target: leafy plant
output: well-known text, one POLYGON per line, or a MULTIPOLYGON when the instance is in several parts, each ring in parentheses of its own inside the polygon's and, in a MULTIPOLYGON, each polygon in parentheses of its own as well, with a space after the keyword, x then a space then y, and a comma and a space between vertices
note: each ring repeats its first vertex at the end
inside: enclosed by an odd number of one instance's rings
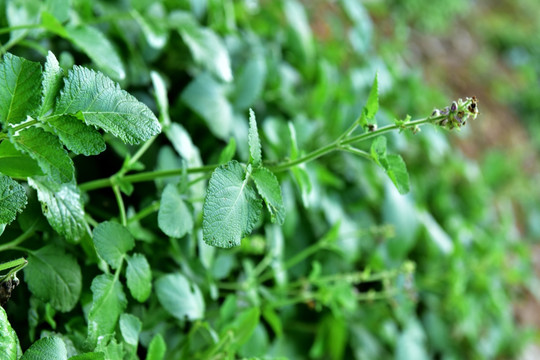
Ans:
MULTIPOLYGON (((351 68, 346 75, 338 75, 339 61, 349 61, 340 41, 319 47, 308 23, 308 15, 300 2, 289 0, 250 7, 246 2, 135 2, 128 4, 101 1, 45 2, 6 2, 0 17, 3 25, 0 102, 0 220, 3 240, 0 251, 4 258, 27 257, 3 263, 0 283, 15 282, 15 273, 24 267, 24 286, 9 287, 12 298, 0 312, 0 343, 6 359, 159 359, 178 358, 205 359, 286 357, 291 358, 382 358, 394 352, 399 358, 478 355, 469 345, 486 334, 479 321, 463 322, 452 309, 469 315, 484 305, 493 308, 486 317, 495 324, 507 299, 501 291, 493 304, 482 295, 511 280, 501 275, 491 283, 484 278, 467 284, 465 260, 482 270, 496 268, 504 246, 494 249, 478 264, 461 232, 484 219, 465 202, 486 190, 480 181, 457 185, 456 174, 442 180, 431 175, 442 168, 451 174, 465 173, 467 161, 442 150, 439 159, 429 166, 418 149, 432 142, 448 146, 444 133, 433 128, 459 129, 479 114, 476 97, 461 99, 420 119, 396 118, 392 113, 412 113, 392 97, 415 82, 395 75, 382 62, 376 67, 351 68), (463 298, 463 288, 473 289, 475 297, 463 298), (464 196, 444 198, 461 190, 464 196), (454 224, 441 214, 453 214, 454 224)), ((341 1, 338 14, 353 25, 349 38, 357 52, 370 49, 369 18, 360 2, 341 1)), ((514 323, 506 318, 501 351, 511 342, 514 323)), ((507 230, 479 227, 475 235, 483 240, 507 230)))

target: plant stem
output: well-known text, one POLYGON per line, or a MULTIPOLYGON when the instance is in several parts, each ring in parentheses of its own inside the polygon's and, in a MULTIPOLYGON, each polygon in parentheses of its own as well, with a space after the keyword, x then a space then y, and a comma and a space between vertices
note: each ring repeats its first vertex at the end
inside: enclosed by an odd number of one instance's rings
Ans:
POLYGON ((112 187, 118 204, 120 214, 121 222, 122 226, 127 226, 127 218, 124 204, 123 200, 119 186, 114 186, 112 187))
MULTIPOLYGON (((30 227, 26 229, 23 233, 13 240, 4 244, 0 245, 0 252, 16 247, 34 234, 36 230, 36 225, 39 221, 40 220, 36 220, 30 227)), ((0 266, 0 272, 2 269, 0 264, 0 266)))

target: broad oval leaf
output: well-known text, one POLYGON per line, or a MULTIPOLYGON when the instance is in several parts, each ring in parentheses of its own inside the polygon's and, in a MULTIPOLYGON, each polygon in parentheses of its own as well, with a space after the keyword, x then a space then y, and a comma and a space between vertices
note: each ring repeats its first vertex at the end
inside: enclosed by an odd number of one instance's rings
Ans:
POLYGON ((26 193, 23 187, 18 183, 9 177, 0 174, 0 224, 10 224, 16 217, 17 213, 21 213, 27 203, 26 193))
POLYGON ((105 73, 116 80, 123 80, 126 75, 122 62, 119 56, 109 40, 105 37, 101 31, 93 27, 85 25, 79 25, 77 26, 67 26, 66 28, 69 39, 84 51, 93 62, 105 73))
POLYGON ((126 271, 127 285, 133 297, 140 302, 144 302, 150 296, 152 285, 151 283, 152 279, 152 274, 150 266, 145 256, 141 254, 136 253, 131 256, 127 256, 127 267, 126 271))
POLYGON ((63 340, 58 337, 53 336, 49 337, 42 338, 33 343, 20 359, 21 360, 67 360, 67 351, 66 346, 63 340))
POLYGON ((254 104, 256 100, 260 98, 261 94, 264 89, 267 73, 267 68, 265 59, 261 53, 262 52, 257 52, 247 62, 239 76, 235 77, 234 109, 243 111, 254 104))
POLYGON ((59 311, 66 312, 72 310, 78 302, 82 286, 82 281, 81 270, 78 263, 71 255, 67 254, 60 248, 53 245, 49 245, 31 253, 28 259, 28 264, 24 269, 25 279, 31 292, 43 301, 48 303, 55 309, 59 311))
POLYGON ((11 137, 11 140, 17 149, 23 151, 36 160, 38 164, 45 174, 50 176, 55 182, 64 183, 68 183, 74 179, 74 167, 73 162, 62 146, 57 137, 40 128, 35 127, 31 127, 21 131, 16 135, 11 137))
POLYGON ((171 184, 168 184, 162 193, 160 206, 158 214, 158 224, 161 230, 167 235, 171 237, 180 238, 182 237, 193 229, 193 220, 191 212, 183 200, 181 195, 179 193, 177 187, 171 184))
POLYGON ((209 245, 226 248, 240 245, 241 239, 252 231, 253 227, 259 218, 262 205, 253 188, 248 184, 249 176, 240 164, 234 160, 219 167, 212 173, 203 207, 203 239, 209 245))
POLYGON ((119 327, 125 342, 128 344, 135 346, 138 344, 139 337, 142 327, 142 323, 139 318, 131 314, 124 313, 120 316, 119 327))
POLYGON ((88 340, 91 344, 96 345, 99 336, 107 335, 113 333, 120 315, 124 310, 127 304, 127 301, 121 285, 117 278, 109 274, 103 274, 95 277, 92 282, 91 289, 93 296, 93 302, 88 317, 88 340))
POLYGON ((130 232, 123 225, 113 222, 107 221, 99 224, 93 231, 93 239, 96 250, 100 257, 102 258, 114 269, 119 267, 125 254, 135 246, 134 239, 130 232))
POLYGON ((81 118, 86 124, 96 126, 118 137, 126 143, 135 144, 148 139, 161 131, 161 127, 156 117, 147 106, 122 89, 115 83, 104 75, 95 71, 78 66, 74 66, 65 80, 65 84, 58 100, 52 117, 71 114, 81 118))
POLYGON ((0 358, 7 360, 17 360, 17 352, 18 338, 9 321, 6 313, 3 307, 0 306, 0 358))
POLYGON ((266 168, 262 167, 254 170, 252 176, 258 192, 263 199, 271 216, 271 221, 282 225, 285 218, 285 209, 283 203, 280 185, 274 174, 266 168))
POLYGON ((87 232, 87 225, 84 216, 84 212, 80 197, 80 193, 75 185, 70 183, 59 184, 44 177, 28 178, 28 184, 32 187, 37 190, 38 198, 42 205, 42 210, 50 224, 57 232, 65 236, 68 240, 79 241, 87 232))
POLYGON ((28 115, 30 115, 36 111, 40 103, 40 91, 37 91, 41 86, 42 69, 40 64, 6 53, 0 63, 0 94, 0 122, 7 124, 15 124, 24 121, 28 115))
POLYGON ((69 360, 105 360, 105 354, 102 352, 88 352, 90 353, 85 353, 73 356, 68 359, 69 360))
POLYGON ((106 149, 106 144, 101 134, 94 128, 85 124, 79 119, 74 116, 68 115, 64 116, 60 116, 49 119, 47 122, 54 130, 63 144, 71 151, 76 154, 82 154, 87 156, 92 155, 96 155, 102 152, 106 149))
POLYGON ((159 301, 166 311, 179 320, 183 320, 187 319, 192 321, 198 319, 202 319, 204 315, 205 305, 201 292, 196 284, 192 284, 181 274, 176 273, 166 275, 157 280, 155 285, 157 296, 159 301))
POLYGON ((32 176, 38 176, 43 175, 43 173, 37 162, 27 154, 15 148, 15 146, 9 141, 2 141, 0 144, 0 173, 11 177, 24 178, 32 176))
POLYGON ((164 340, 162 335, 158 333, 152 339, 149 344, 148 349, 146 360, 163 360, 165 355, 166 349, 166 344, 164 340))
POLYGON ((261 145, 257 127, 257 123, 255 118, 255 114, 253 110, 249 108, 249 124, 248 139, 250 154, 250 162, 256 167, 260 166, 262 162, 261 145))

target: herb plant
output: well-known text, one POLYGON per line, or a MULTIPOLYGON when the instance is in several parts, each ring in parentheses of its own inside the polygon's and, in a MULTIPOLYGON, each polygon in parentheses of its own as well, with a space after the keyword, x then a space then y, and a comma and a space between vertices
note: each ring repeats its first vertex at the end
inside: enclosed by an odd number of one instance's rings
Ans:
MULTIPOLYGON (((444 130, 459 129, 479 114, 477 97, 460 99, 413 121, 409 115, 392 120, 390 107, 381 108, 380 93, 391 99, 388 67, 364 70, 362 85, 333 83, 341 50, 318 54, 303 5, 295 0, 249 6, 248 2, 139 1, 128 4, 84 1, 10 2, 3 4, 3 55, 0 65, 0 190, 1 256, 8 261, 0 265, 0 301, 0 348, 4 359, 95 359, 380 358, 394 352, 400 358, 428 358, 428 354, 456 355, 474 353, 466 346, 482 332, 476 323, 457 326, 460 339, 448 343, 444 317, 454 316, 448 309, 461 295, 458 285, 451 289, 447 304, 439 286, 427 273, 441 274, 440 264, 450 262, 452 271, 463 271, 451 254, 466 256, 465 244, 452 240, 433 215, 413 202, 414 182, 424 186, 414 195, 421 199, 433 186, 411 177, 429 177, 426 167, 410 174, 399 150, 435 138, 445 144, 444 130), (275 21, 283 22, 284 33, 272 34, 275 21), (432 253, 436 260, 426 262, 421 252, 432 253), (416 249, 415 243, 428 239, 428 247, 416 249), (427 340, 425 334, 434 329, 440 331, 427 340), (254 25, 249 17, 261 17, 254 25), (15 276, 22 269, 24 280, 15 276)), ((370 46, 356 38, 367 18, 362 4, 345 0, 339 5, 358 33, 351 35, 353 47, 370 46)), ((441 201, 434 211, 458 211, 459 201, 441 201)), ((460 168, 462 162, 452 157, 449 166, 460 168)), ((349 73, 358 77, 358 68, 349 73)))

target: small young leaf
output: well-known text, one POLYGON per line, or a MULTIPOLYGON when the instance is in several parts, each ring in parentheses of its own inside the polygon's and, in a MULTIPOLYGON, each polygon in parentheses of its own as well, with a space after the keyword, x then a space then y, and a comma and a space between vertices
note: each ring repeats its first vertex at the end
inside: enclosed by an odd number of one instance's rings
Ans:
POLYGON ((162 335, 158 333, 158 334, 154 335, 148 347, 148 351, 147 353, 146 360, 163 360, 165 355, 166 349, 166 344, 164 340, 162 335))
POLYGON ((262 161, 261 149, 261 145, 257 128, 257 125, 254 112, 251 108, 249 111, 249 128, 248 139, 250 154, 250 162, 254 167, 258 167, 261 165, 262 161))
POLYGON ((69 240, 78 241, 84 236, 87 231, 87 225, 84 216, 84 212, 80 197, 80 193, 75 185, 66 183, 60 184, 44 177, 38 178, 28 178, 28 184, 32 187, 37 190, 38 198, 42 205, 42 209, 50 224, 57 232, 63 235, 69 240))
POLYGON ((11 54, 7 52, 0 63, 0 94, 0 122, 6 124, 16 124, 25 120, 27 116, 33 113, 39 105, 41 93, 39 90, 41 86, 41 77, 42 75, 41 64, 29 61, 11 54))
POLYGON ((379 137, 375 138, 371 145, 371 153, 372 157, 377 164, 382 167, 386 169, 387 167, 387 163, 386 159, 387 153, 387 141, 386 137, 382 136, 377 136, 379 137))
POLYGON ((96 129, 85 124, 79 119, 74 116, 68 115, 51 118, 47 122, 48 124, 53 127, 53 128, 63 144, 75 154, 83 154, 87 156, 92 155, 96 155, 104 151, 106 147, 105 141, 100 133, 96 129))
POLYGON ((228 162, 232 160, 233 159, 236 152, 236 143, 235 138, 231 137, 226 147, 221 151, 218 162, 219 164, 223 164, 228 162))
POLYGON ((76 260, 70 255, 65 253, 62 249, 52 245, 48 245, 38 250, 32 252, 28 259, 28 264, 24 269, 25 280, 31 292, 37 297, 43 301, 48 303, 55 309, 59 311, 66 312, 72 310, 78 302, 82 286, 82 281, 81 270, 76 260))
POLYGON ((14 145, 9 141, 2 141, 0 144, 0 173, 12 177, 23 178, 27 177, 43 175, 43 173, 36 160, 35 160, 28 155, 16 149, 14 145))
POLYGON ((131 256, 126 256, 127 264, 126 275, 127 281, 127 285, 133 297, 140 302, 144 302, 150 296, 152 285, 151 283, 152 279, 152 275, 150 266, 145 256, 141 254, 136 253, 131 256))
POLYGON ((93 239, 96 250, 99 256, 107 262, 113 269, 117 269, 120 265, 124 256, 128 251, 132 250, 135 245, 133 236, 130 233, 125 227, 120 224, 113 222, 107 221, 99 224, 93 231, 93 239))
POLYGON ((211 132, 220 139, 225 140, 231 135, 233 128, 234 120, 232 107, 227 98, 225 86, 215 80, 208 73, 202 73, 195 78, 183 91, 181 95, 181 99, 183 103, 202 118, 206 123, 211 132))
POLYGON ((53 53, 49 51, 45 65, 45 71, 43 72, 42 89, 42 95, 40 115, 44 115, 53 109, 55 100, 60 91, 63 81, 63 71, 53 53))
POLYGON ((0 358, 7 360, 17 360, 17 350, 18 340, 17 335, 11 326, 6 313, 3 307, 0 307, 0 358))
POLYGON ((89 58, 105 73, 115 80, 123 80, 126 75, 122 62, 116 50, 102 32, 93 27, 85 25, 79 25, 77 26, 67 26, 66 28, 69 39, 84 51, 89 58))
POLYGON ((222 80, 228 82, 232 80, 232 74, 229 56, 227 49, 221 38, 216 35, 211 29, 203 28, 197 25, 191 26, 182 26, 179 30, 180 34, 185 42, 188 46, 195 61, 197 63, 207 70, 211 72, 222 80))
POLYGON ((40 128, 35 127, 31 127, 21 131, 16 135, 10 138, 16 148, 26 153, 36 160, 43 172, 51 177, 55 181, 61 183, 66 183, 71 182, 74 178, 74 167, 73 162, 61 145, 57 137, 52 134, 47 132, 40 128))
POLYGON ((252 177, 254 181, 258 192, 265 202, 268 210, 270 213, 272 222, 276 222, 280 225, 284 224, 285 210, 283 203, 280 186, 278 181, 274 174, 269 170, 263 167, 253 170, 252 177))
POLYGON ((88 337, 89 343, 95 345, 97 343, 98 337, 110 334, 114 332, 119 317, 126 307, 127 301, 121 285, 117 278, 109 274, 103 274, 95 277, 92 282, 91 289, 93 296, 93 302, 88 317, 88 337))
POLYGON ((397 188, 400 194, 404 194, 408 193, 410 189, 409 184, 409 176, 407 170, 406 165, 403 159, 400 155, 396 154, 391 154, 387 156, 388 164, 388 168, 387 173, 390 178, 397 188))
POLYGON ((255 192, 248 183, 248 176, 240 164, 234 160, 217 168, 213 173, 210 180, 203 208, 203 238, 206 243, 213 246, 228 248, 239 245, 242 238, 251 232, 253 227, 259 218, 262 205, 255 192))
POLYGON ((142 327, 142 323, 139 318, 131 314, 124 313, 120 316, 119 327, 125 342, 130 345, 137 346, 139 337, 142 327))
POLYGON ((359 120, 360 124, 364 129, 364 130, 368 130, 368 125, 374 125, 377 123, 374 121, 375 115, 378 111, 379 107, 378 92, 378 73, 375 77, 372 87, 369 94, 367 102, 363 109, 359 120))
POLYGON ((160 120, 164 127, 170 125, 171 122, 169 112, 169 103, 167 94, 167 90, 165 82, 163 78, 159 73, 155 71, 151 71, 150 75, 152 80, 156 101, 158 108, 159 112, 160 120))
POLYGON ((10 224, 16 217, 17 213, 22 212, 27 202, 26 192, 22 186, 12 179, 10 177, 0 174, 0 224, 10 224))
POLYGON ((157 280, 155 286, 158 299, 161 304, 171 315, 180 320, 187 319, 191 321, 204 318, 205 305, 203 297, 197 285, 188 283, 190 282, 184 276, 179 273, 175 273, 166 275, 157 280))
POLYGON ((161 127, 156 117, 148 107, 122 89, 110 79, 98 72, 75 65, 65 80, 65 85, 58 100, 53 114, 50 118, 67 114, 75 114, 87 124, 96 126, 118 137, 123 141, 131 144, 135 144, 148 139, 161 131, 161 127))
POLYGON ((192 231, 193 227, 193 218, 190 210, 184 202, 181 195, 179 193, 177 187, 171 184, 168 184, 162 193, 160 206, 158 214, 158 224, 161 230, 168 236, 176 238, 181 238, 187 233, 192 231))
POLYGON ((33 343, 20 359, 21 360, 67 360, 67 351, 66 346, 63 340, 58 337, 53 336, 49 337, 42 338, 33 343))

